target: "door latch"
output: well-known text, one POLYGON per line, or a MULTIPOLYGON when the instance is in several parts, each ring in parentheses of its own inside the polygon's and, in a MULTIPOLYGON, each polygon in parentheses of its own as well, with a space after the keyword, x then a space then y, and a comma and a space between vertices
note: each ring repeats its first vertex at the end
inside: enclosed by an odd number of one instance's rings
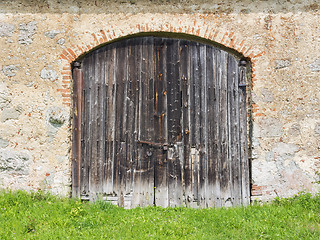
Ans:
POLYGON ((161 148, 164 150, 168 150, 168 147, 172 146, 171 145, 167 143, 158 143, 147 141, 137 140, 137 143, 142 144, 148 145, 152 147, 161 148))

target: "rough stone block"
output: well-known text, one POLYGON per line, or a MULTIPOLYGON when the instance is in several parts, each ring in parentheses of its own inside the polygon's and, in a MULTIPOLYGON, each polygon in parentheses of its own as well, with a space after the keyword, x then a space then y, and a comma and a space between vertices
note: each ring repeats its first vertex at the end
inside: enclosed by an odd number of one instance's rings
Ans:
POLYGON ((265 118, 260 121, 260 136, 263 137, 277 137, 282 136, 283 132, 283 130, 282 125, 280 121, 274 118, 265 118))
POLYGON ((20 115, 22 110, 21 109, 11 108, 4 108, 1 115, 1 121, 4 122, 11 119, 18 119, 20 115))
POLYGON ((65 43, 65 39, 63 38, 61 38, 57 40, 57 44, 62 45, 65 43))
POLYGON ((9 141, 6 139, 2 139, 4 138, 0 137, 0 148, 5 148, 9 145, 9 141))
POLYGON ((16 75, 16 71, 19 70, 19 65, 5 65, 7 66, 3 66, 2 71, 3 72, 5 76, 12 77, 16 75))
POLYGON ((277 161, 281 161, 285 160, 292 159, 295 154, 299 149, 299 148, 297 145, 293 144, 289 144, 281 142, 280 142, 276 144, 272 150, 274 153, 275 157, 277 161))
POLYGON ((33 36, 35 33, 37 29, 37 22, 35 21, 31 21, 33 22, 25 23, 20 24, 19 29, 20 29, 19 40, 18 40, 20 44, 30 45, 33 41, 33 36))
POLYGON ((9 150, 1 150, 0 153, 0 172, 2 172, 20 174, 24 175, 29 173, 30 159, 30 157, 28 153, 20 152, 9 150))
POLYGON ((291 61, 286 59, 282 59, 278 60, 275 60, 275 69, 280 69, 288 67, 291 65, 291 61))
POLYGON ((290 136, 298 136, 300 134, 300 130, 301 128, 300 124, 296 123, 294 124, 289 128, 288 133, 290 136))
POLYGON ((273 93, 269 90, 265 88, 261 90, 261 95, 262 93, 263 99, 262 97, 263 102, 270 102, 274 101, 273 93))
POLYGON ((4 92, 0 92, 0 108, 2 108, 9 107, 10 101, 7 95, 8 94, 4 92))
POLYGON ((40 73, 40 77, 43 79, 49 79, 50 81, 54 81, 58 78, 58 74, 55 70, 51 69, 49 68, 51 67, 47 67, 46 69, 46 67, 42 69, 40 73))
POLYGON ((63 108, 57 107, 52 107, 48 109, 47 115, 48 123, 54 127, 61 127, 63 125, 67 118, 67 114, 65 110, 63 108))
POLYGON ((13 34, 15 27, 14 25, 9 23, 1 22, 0 25, 0 37, 11 37, 13 34))
POLYGON ((57 35, 61 32, 58 30, 50 30, 52 31, 48 31, 44 33, 45 35, 46 36, 52 39, 54 39, 56 35, 57 35))
POLYGON ((316 60, 308 65, 308 66, 312 72, 319 72, 320 70, 320 59, 316 59, 316 60))

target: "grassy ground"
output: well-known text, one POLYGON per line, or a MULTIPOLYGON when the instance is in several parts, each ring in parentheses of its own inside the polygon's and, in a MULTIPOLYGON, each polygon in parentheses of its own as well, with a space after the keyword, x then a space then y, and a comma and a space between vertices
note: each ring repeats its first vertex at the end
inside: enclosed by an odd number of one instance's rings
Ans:
POLYGON ((165 208, 156 207, 138 208, 130 210, 125 210, 104 202, 98 202, 94 204, 82 203, 78 201, 69 199, 62 199, 39 192, 28 194, 22 191, 16 192, 0 192, 0 239, 305 239, 320 239, 320 194, 313 198, 310 194, 302 194, 289 199, 277 199, 271 204, 261 206, 257 204, 248 207, 212 209, 165 208))

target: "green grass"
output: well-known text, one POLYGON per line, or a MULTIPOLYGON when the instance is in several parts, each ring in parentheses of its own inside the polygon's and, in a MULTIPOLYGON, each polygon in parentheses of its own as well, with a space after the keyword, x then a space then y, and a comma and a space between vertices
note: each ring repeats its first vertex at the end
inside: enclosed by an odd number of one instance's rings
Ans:
POLYGON ((28 193, 21 191, 14 192, 2 191, 0 195, 0 239, 304 239, 320 239, 320 194, 314 197, 304 193, 288 199, 277 199, 271 204, 262 205, 257 204, 247 207, 211 209, 165 208, 156 207, 138 208, 130 210, 122 209, 105 202, 98 202, 91 204, 70 199, 61 199, 45 193, 40 192, 28 193))

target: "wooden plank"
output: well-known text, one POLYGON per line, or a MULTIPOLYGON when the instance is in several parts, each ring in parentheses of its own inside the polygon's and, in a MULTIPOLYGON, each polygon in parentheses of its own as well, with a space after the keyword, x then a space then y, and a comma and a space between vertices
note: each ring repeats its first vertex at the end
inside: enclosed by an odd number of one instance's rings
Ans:
POLYGON ((154 124, 153 114, 154 112, 154 88, 153 84, 154 78, 154 65, 153 60, 154 56, 153 45, 153 37, 137 38, 135 47, 136 51, 136 58, 138 58, 136 71, 138 74, 138 81, 137 85, 139 88, 139 102, 137 112, 137 123, 138 137, 135 142, 137 149, 137 161, 134 178, 134 196, 133 205, 140 206, 153 205, 154 199, 154 174, 153 151, 154 150, 147 145, 136 142, 142 141, 153 141, 153 137, 154 133, 152 131, 154 124))
POLYGON ((239 139, 239 108, 238 79, 238 62, 233 56, 229 54, 228 59, 228 95, 229 125, 229 148, 230 170, 231 192, 233 205, 240 205, 241 189, 241 176, 240 167, 241 161, 239 149, 240 148, 239 139))
POLYGON ((190 47, 191 55, 191 67, 190 71, 191 83, 190 81, 191 86, 191 90, 190 95, 191 103, 190 107, 191 111, 190 131, 192 144, 192 148, 191 152, 192 156, 193 181, 193 197, 194 197, 193 201, 200 205, 200 197, 199 193, 200 183, 200 158, 202 155, 200 152, 201 147, 200 144, 200 139, 201 117, 201 71, 200 67, 201 63, 200 56, 200 47, 199 43, 190 42, 191 48, 190 47))
POLYGON ((206 195, 207 173, 207 165, 208 161, 207 156, 207 144, 208 146, 207 137, 207 81, 207 77, 206 73, 207 69, 206 63, 207 59, 206 54, 206 45, 200 44, 199 47, 199 74, 200 96, 199 102, 200 106, 200 127, 199 131, 200 135, 199 150, 200 154, 199 169, 199 206, 203 208, 206 207, 206 195))
POLYGON ((216 175, 215 168, 215 162, 216 156, 213 154, 214 150, 215 126, 216 120, 214 116, 215 104, 215 90, 216 82, 215 84, 216 77, 215 79, 214 59, 215 55, 214 54, 213 47, 207 45, 206 50, 206 103, 207 107, 206 124, 207 137, 205 150, 206 154, 207 169, 206 171, 207 177, 205 182, 206 186, 206 207, 214 207, 214 204, 216 195, 214 191, 216 186, 214 186, 215 182, 216 175))
POLYGON ((123 47, 124 54, 124 58, 120 59, 123 63, 123 88, 122 97, 121 101, 123 102, 123 109, 121 119, 122 119, 121 132, 121 148, 120 171, 120 182, 121 206, 125 207, 123 206, 129 207, 128 202, 130 193, 128 194, 126 190, 126 185, 128 176, 127 175, 129 165, 128 162, 128 152, 127 148, 128 144, 128 138, 127 121, 129 116, 126 114, 128 114, 127 110, 128 108, 127 103, 128 103, 127 99, 128 79, 128 40, 123 40, 123 43, 121 47, 123 47))
POLYGON ((104 111, 103 113, 104 105, 104 90, 105 74, 104 70, 105 70, 103 62, 105 53, 106 52, 101 49, 95 53, 95 87, 96 91, 95 96, 95 103, 94 108, 96 109, 94 122, 95 122, 94 142, 95 154, 94 158, 95 164, 95 168, 92 172, 93 177, 91 179, 92 183, 91 192, 94 193, 95 197, 99 197, 102 198, 103 170, 105 148, 104 150, 105 143, 104 124, 104 111))
POLYGON ((223 206, 227 206, 231 205, 230 179, 230 174, 228 152, 228 115, 227 82, 227 52, 221 51, 219 64, 218 69, 219 67, 219 74, 220 96, 220 100, 219 129, 220 151, 221 151, 220 160, 221 167, 220 170, 220 178, 221 198, 223 206))
POLYGON ((89 131, 91 141, 90 142, 90 154, 88 157, 90 158, 89 175, 89 189, 90 195, 89 193, 90 200, 95 200, 96 196, 96 189, 97 181, 96 179, 98 167, 97 166, 97 156, 98 152, 97 145, 98 136, 97 121, 97 116, 98 108, 97 110, 98 96, 98 90, 99 72, 97 65, 100 66, 98 59, 98 51, 92 53, 92 65, 91 67, 92 71, 90 77, 91 92, 90 97, 90 104, 91 112, 89 124, 90 124, 90 133, 89 131))
POLYGON ((183 188, 184 193, 183 193, 185 205, 189 206, 193 200, 192 187, 192 166, 191 162, 190 131, 190 87, 190 47, 189 42, 184 40, 180 40, 180 60, 181 62, 180 67, 180 71, 182 82, 182 115, 183 147, 183 164, 182 171, 183 169, 182 175, 183 174, 182 180, 183 188))
MULTIPOLYGON (((74 108, 73 115, 73 142, 72 149, 73 147, 72 154, 72 198, 80 198, 80 188, 81 166, 81 152, 82 146, 81 141, 82 127, 81 123, 82 117, 82 102, 83 80, 83 76, 82 71, 78 65, 73 68, 73 110, 74 108)), ((74 63, 79 65, 81 63, 74 63)))
POLYGON ((124 100, 124 95, 126 87, 126 51, 125 42, 121 41, 121 42, 116 43, 116 58, 115 67, 116 89, 116 94, 115 99, 116 103, 115 114, 115 150, 115 155, 114 162, 115 160, 114 169, 114 184, 113 191, 117 194, 118 198, 118 206, 124 207, 124 199, 123 184, 125 176, 125 171, 124 167, 125 155, 124 143, 125 141, 123 128, 124 122, 124 114, 126 107, 124 100))
POLYGON ((106 149, 105 156, 106 160, 105 161, 106 163, 104 171, 104 181, 103 192, 108 196, 113 196, 114 192, 113 189, 114 163, 114 149, 115 143, 114 139, 115 135, 115 113, 116 103, 115 99, 116 91, 115 66, 115 59, 116 53, 115 47, 108 45, 105 50, 106 52, 105 60, 106 64, 105 70, 106 86, 106 92, 107 100, 106 98, 105 121, 106 149))
POLYGON ((137 114, 136 109, 138 102, 137 96, 138 92, 137 85, 137 75, 139 74, 136 69, 136 56, 137 46, 136 39, 130 39, 127 41, 128 53, 128 62, 127 66, 128 70, 127 102, 127 113, 126 130, 126 134, 127 164, 127 168, 126 187, 125 191, 127 200, 125 200, 125 208, 132 208, 134 205, 134 199, 133 195, 134 187, 134 166, 136 159, 136 141, 137 137, 136 132, 136 126, 137 114))
POLYGON ((94 92, 93 88, 94 84, 94 57, 91 53, 86 59, 83 64, 84 70, 84 82, 85 100, 85 104, 84 108, 86 109, 84 118, 85 126, 83 129, 83 137, 85 145, 83 156, 84 156, 82 164, 81 191, 81 195, 88 197, 90 197, 90 180, 92 156, 92 149, 91 145, 92 141, 92 114, 93 109, 92 107, 94 92))
POLYGON ((181 102, 180 79, 179 68, 180 62, 179 45, 179 40, 173 39, 165 39, 167 46, 167 51, 166 55, 167 57, 166 61, 167 75, 167 105, 168 111, 167 109, 168 114, 167 118, 168 126, 167 125, 168 133, 168 143, 173 144, 173 143, 181 141, 182 136, 181 133, 181 102))
MULTIPOLYGON (((154 136, 155 142, 160 143, 165 143, 167 140, 167 99, 167 95, 163 93, 167 92, 167 83, 166 60, 167 46, 164 39, 159 38, 155 38, 155 74, 155 113, 154 136)), ((155 155, 154 159, 155 161, 155 205, 165 207, 169 206, 168 197, 168 178, 167 157, 167 153, 160 148, 156 148, 154 151, 155 155)))
POLYGON ((211 129, 210 138, 212 142, 210 156, 212 160, 211 164, 212 171, 207 173, 211 176, 212 181, 212 185, 209 186, 212 187, 212 196, 214 203, 214 207, 222 207, 221 199, 220 178, 221 166, 220 157, 221 159, 220 140, 220 127, 219 129, 220 121, 219 117, 220 115, 220 76, 221 74, 219 70, 219 63, 221 56, 221 51, 215 48, 212 52, 213 56, 212 58, 213 68, 213 75, 212 88, 210 96, 212 96, 212 111, 210 115, 210 119, 215 119, 211 123, 211 129))
MULTIPOLYGON (((147 140, 154 141, 154 134, 153 130, 154 124, 154 81, 154 41, 153 37, 144 37, 142 40, 142 45, 141 80, 141 85, 144 89, 141 89, 142 101, 141 114, 142 118, 141 119, 140 132, 140 140, 147 140)), ((154 169, 153 154, 154 150, 149 146, 142 144, 143 149, 142 153, 144 154, 141 159, 141 166, 144 171, 141 174, 142 182, 140 182, 143 196, 143 205, 153 205, 154 199, 154 169)))
POLYGON ((88 95, 88 91, 87 87, 88 83, 87 78, 88 80, 87 62, 88 62, 86 58, 82 63, 83 82, 82 101, 82 115, 81 124, 82 128, 81 139, 81 146, 82 144, 81 155, 80 174, 80 197, 82 198, 83 195, 85 195, 85 186, 84 188, 85 183, 84 179, 85 179, 84 175, 86 170, 86 167, 85 169, 87 158, 86 160, 87 144, 87 138, 85 138, 85 137, 87 133, 87 117, 88 105, 87 101, 88 95))
POLYGON ((167 120, 168 142, 171 145, 168 149, 167 157, 168 165, 168 190, 169 206, 180 206, 182 203, 182 197, 183 193, 181 183, 181 168, 182 166, 180 162, 181 153, 182 149, 182 145, 181 138, 182 138, 181 121, 182 114, 181 113, 181 97, 180 85, 181 80, 179 72, 180 66, 180 59, 179 40, 173 39, 165 39, 167 47, 166 52, 167 86, 167 120))
MULTIPOLYGON (((143 191, 143 187, 140 183, 142 182, 142 158, 143 154, 142 151, 142 147, 137 142, 138 139, 140 139, 141 135, 140 131, 141 111, 143 105, 141 87, 142 83, 141 80, 141 76, 142 68, 141 70, 142 62, 142 38, 137 38, 135 41, 136 43, 134 47, 134 61, 133 70, 131 71, 134 75, 136 80, 136 91, 135 100, 136 104, 135 115, 136 115, 135 132, 134 145, 135 157, 133 165, 133 182, 134 180, 133 189, 133 195, 132 206, 134 207, 139 206, 143 206, 143 198, 144 200, 143 191)), ((130 59, 129 62, 130 64, 130 59)))
MULTIPOLYGON (((240 117, 240 145, 241 167, 241 185, 242 195, 241 193, 242 199, 242 205, 248 205, 250 202, 250 193, 249 186, 250 188, 249 169, 248 155, 247 132, 247 122, 246 99, 246 87, 241 87, 239 90, 239 97, 240 109, 239 113, 240 117)), ((239 73, 239 81, 246 82, 246 67, 244 66, 240 66, 239 73)))

